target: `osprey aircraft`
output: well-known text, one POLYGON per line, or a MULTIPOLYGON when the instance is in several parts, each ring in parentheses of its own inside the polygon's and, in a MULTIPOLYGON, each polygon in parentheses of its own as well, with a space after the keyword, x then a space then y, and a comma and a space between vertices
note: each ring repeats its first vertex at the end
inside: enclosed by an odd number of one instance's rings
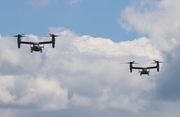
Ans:
POLYGON ((131 73, 133 69, 138 69, 142 71, 139 71, 140 75, 149 75, 150 71, 150 69, 157 69, 157 72, 159 72, 159 63, 163 63, 160 61, 153 60, 156 65, 157 66, 145 67, 134 67, 133 64, 138 64, 134 62, 136 61, 132 61, 125 64, 129 64, 130 70, 131 73))
POLYGON ((30 46, 31 52, 35 51, 36 52, 42 52, 43 47, 44 49, 44 44, 52 44, 53 49, 55 46, 55 37, 58 37, 60 35, 51 34, 50 33, 48 37, 52 37, 52 40, 50 41, 36 42, 34 42, 22 41, 21 38, 26 36, 23 34, 19 34, 17 35, 13 36, 18 38, 17 39, 18 48, 22 47, 21 46, 21 44, 29 44, 30 46))

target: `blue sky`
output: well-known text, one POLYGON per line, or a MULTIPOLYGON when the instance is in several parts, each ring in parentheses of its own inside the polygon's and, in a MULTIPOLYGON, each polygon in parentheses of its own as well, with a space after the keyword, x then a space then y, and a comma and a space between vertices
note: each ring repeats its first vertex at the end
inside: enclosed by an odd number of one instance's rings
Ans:
POLYGON ((1 21, 0 24, 0 35, 13 35, 18 33, 33 34, 41 37, 49 33, 49 27, 63 27, 72 31, 80 35, 90 35, 94 37, 98 37, 109 38, 116 42, 124 40, 131 40, 139 36, 133 31, 127 31, 121 27, 121 26, 118 22, 118 20, 122 11, 126 6, 131 4, 130 0, 121 0, 105 1, 101 0, 96 2, 92 0, 39 0, 38 2, 35 0, 26 0, 10 1, 2 0, 0 6, 1 21))

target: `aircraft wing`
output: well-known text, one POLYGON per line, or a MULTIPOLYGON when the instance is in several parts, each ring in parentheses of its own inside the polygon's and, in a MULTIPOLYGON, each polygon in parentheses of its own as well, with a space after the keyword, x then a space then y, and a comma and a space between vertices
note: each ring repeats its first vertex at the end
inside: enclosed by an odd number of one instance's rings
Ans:
POLYGON ((158 67, 154 66, 152 67, 147 67, 147 69, 156 69, 158 67))
POLYGON ((132 69, 144 69, 144 67, 132 67, 132 69))
POLYGON ((46 41, 42 42, 39 42, 39 44, 51 44, 53 42, 51 41, 46 41))
POLYGON ((21 41, 20 43, 23 44, 34 44, 34 42, 21 41))

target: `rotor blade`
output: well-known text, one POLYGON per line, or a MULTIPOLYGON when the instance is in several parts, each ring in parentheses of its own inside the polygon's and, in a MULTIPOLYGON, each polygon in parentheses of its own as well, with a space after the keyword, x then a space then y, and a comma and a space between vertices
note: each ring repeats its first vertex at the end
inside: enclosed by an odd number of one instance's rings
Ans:
POLYGON ((128 62, 124 62, 126 63, 119 63, 122 64, 131 64, 128 62))
POLYGON ((19 35, 14 35, 14 37, 25 37, 24 34, 17 34, 19 35))
POLYGON ((53 37, 57 37, 62 35, 58 35, 49 33, 50 36, 53 37))
POLYGON ((162 63, 163 63, 163 61, 152 60, 155 62, 151 64, 162 63))
POLYGON ((129 61, 131 62, 119 63, 122 64, 139 64, 134 62, 136 61, 129 61))
POLYGON ((137 64, 139 63, 135 63, 135 61, 131 61, 128 63, 133 64, 137 64))

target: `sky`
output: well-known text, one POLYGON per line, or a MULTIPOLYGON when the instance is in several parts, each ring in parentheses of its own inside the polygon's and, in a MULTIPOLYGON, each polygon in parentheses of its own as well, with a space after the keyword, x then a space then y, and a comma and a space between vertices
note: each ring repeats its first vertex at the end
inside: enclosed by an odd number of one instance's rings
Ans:
POLYGON ((180 46, 180 21, 180 13, 179 0, 144 0, 120 2, 115 0, 112 2, 102 2, 83 0, 62 0, 61 2, 56 0, 27 0, 11 3, 4 0, 0 6, 1 19, 0 26, 0 100, 0 117, 70 117, 74 116, 81 117, 146 117, 179 117, 180 99, 180 84, 179 73, 180 56, 179 52, 180 46), (49 40, 48 33, 54 33, 62 36, 56 38, 56 45, 54 49, 51 45, 46 45, 42 53, 36 52, 31 53, 29 45, 21 45, 21 49, 17 47, 17 40, 13 35, 24 32, 27 35, 21 39, 25 40, 38 41, 49 40), (138 62, 133 66, 144 66, 142 67, 154 66, 153 60, 159 60, 164 62, 160 66, 160 71, 158 72, 154 69, 150 71, 150 76, 140 76, 138 70, 134 70, 130 73, 128 65, 122 63, 132 61, 138 62))
POLYGON ((110 38, 114 40, 112 41, 118 42, 122 40, 129 40, 139 36, 134 32, 130 32, 125 30, 120 26, 118 22, 120 15, 121 11, 125 8, 126 5, 131 4, 130 0, 123 1, 115 0, 113 2, 109 1, 105 2, 101 0, 102 1, 82 0, 25 0, 21 0, 9 2, 10 1, 3 0, 1 3, 0 8, 1 20, 0 24, 1 28, 0 29, 1 35, 11 35, 19 33, 34 34, 40 36, 48 35, 50 27, 63 27, 73 31, 81 35, 91 35, 95 37, 101 37, 110 38))

